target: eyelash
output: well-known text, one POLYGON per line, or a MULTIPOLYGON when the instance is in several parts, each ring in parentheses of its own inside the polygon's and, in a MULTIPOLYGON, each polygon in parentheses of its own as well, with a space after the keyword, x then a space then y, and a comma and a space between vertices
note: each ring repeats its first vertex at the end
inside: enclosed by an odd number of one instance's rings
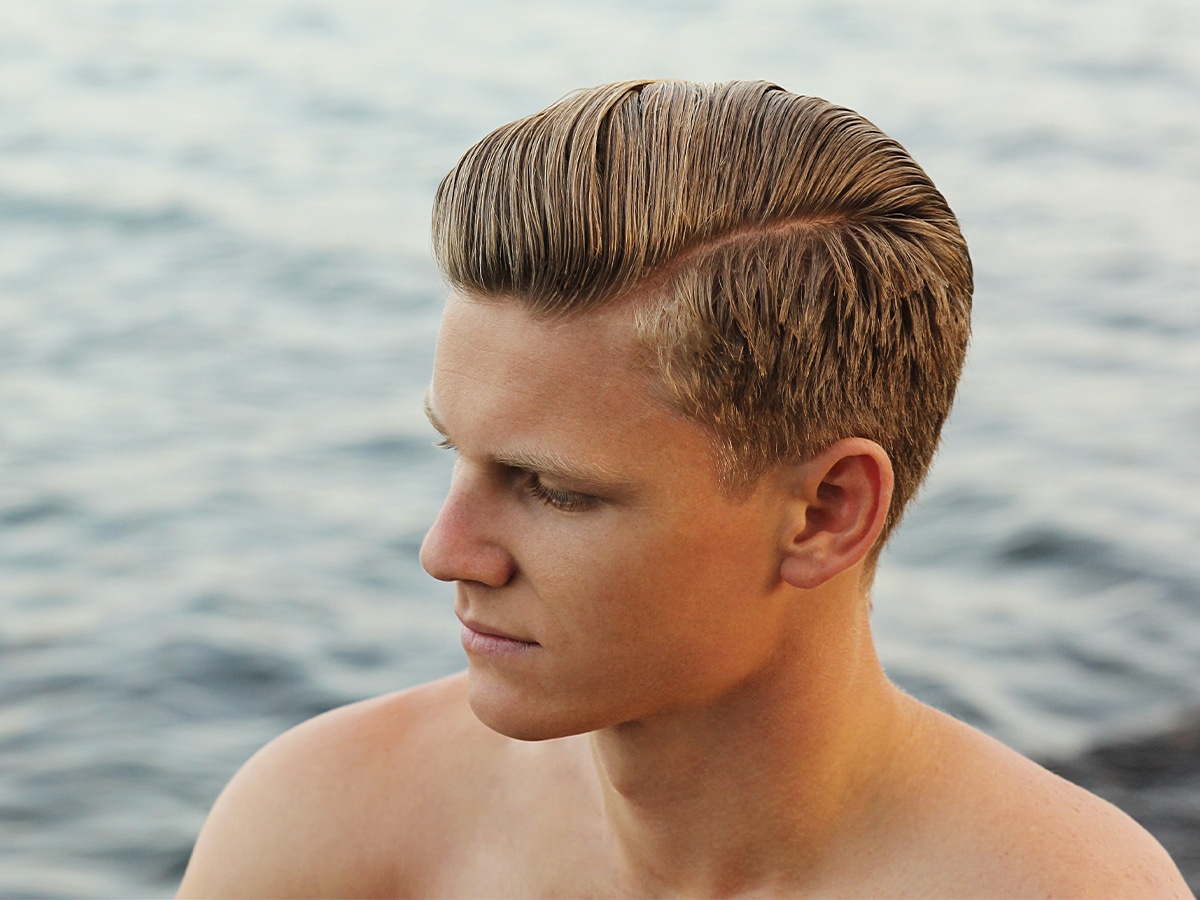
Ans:
POLYGON ((571 512, 584 510, 592 507, 596 499, 588 495, 561 491, 545 486, 536 474, 530 473, 528 483, 528 491, 535 498, 549 506, 560 511, 571 512))
MULTIPOLYGON (((581 511, 592 507, 597 499, 588 495, 563 491, 547 487, 541 481, 536 472, 525 473, 527 483, 525 488, 531 496, 550 507, 565 512, 581 511)), ((434 443, 436 448, 456 451, 457 447, 447 436, 434 443)))

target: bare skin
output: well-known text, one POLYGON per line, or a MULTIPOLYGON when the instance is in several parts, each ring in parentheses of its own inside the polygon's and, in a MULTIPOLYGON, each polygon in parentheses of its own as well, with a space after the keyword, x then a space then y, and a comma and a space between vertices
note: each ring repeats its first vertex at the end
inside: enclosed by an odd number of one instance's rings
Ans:
POLYGON ((908 698, 885 679, 870 637, 864 566, 885 519, 891 488, 891 464, 880 446, 857 437, 841 441, 814 459, 769 472, 747 496, 729 497, 720 487, 706 435, 662 403, 635 350, 630 309, 617 307, 565 322, 538 322, 510 303, 450 298, 429 397, 430 417, 459 453, 450 494, 422 549, 422 562, 433 577, 456 582, 470 673, 334 711, 300 726, 259 751, 222 793, 196 846, 180 896, 416 896, 420 897, 789 896, 1189 897, 1181 876, 1160 846, 1127 816, 975 731, 908 698))

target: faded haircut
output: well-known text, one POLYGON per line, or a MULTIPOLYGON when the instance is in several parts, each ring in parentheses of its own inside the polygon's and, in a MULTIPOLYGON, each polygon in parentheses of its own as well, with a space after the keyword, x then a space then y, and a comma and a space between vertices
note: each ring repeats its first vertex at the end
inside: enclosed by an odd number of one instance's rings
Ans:
POLYGON ((946 200, 904 149, 855 112, 763 82, 731 82, 712 86, 680 81, 628 81, 573 93, 539 113, 500 127, 470 149, 439 186, 433 216, 434 251, 448 282, 469 296, 517 302, 539 317, 572 316, 636 294, 639 330, 672 405, 710 431, 724 483, 732 492, 745 489, 777 462, 808 459, 843 437, 866 437, 882 445, 894 464, 895 490, 880 548, 925 476, 951 406, 968 342, 973 271, 964 238, 946 200))

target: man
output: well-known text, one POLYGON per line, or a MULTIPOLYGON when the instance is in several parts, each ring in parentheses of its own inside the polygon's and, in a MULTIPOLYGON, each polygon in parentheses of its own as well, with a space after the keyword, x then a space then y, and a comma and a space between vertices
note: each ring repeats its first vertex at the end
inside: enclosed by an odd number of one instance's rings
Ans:
POLYGON ((337 710, 294 729, 253 757, 220 797, 198 842, 180 894, 479 897, 654 896, 1189 896, 1177 869, 1152 838, 1118 810, 894 688, 880 669, 869 630, 869 589, 880 548, 925 474, 953 396, 968 339, 971 272, 966 246, 947 203, 903 149, 854 113, 762 83, 625 82, 582 92, 496 131, 470 150, 439 188, 434 217, 435 251, 451 285, 427 401, 428 417, 457 457, 450 493, 422 548, 422 563, 435 578, 455 582, 469 673, 337 710))

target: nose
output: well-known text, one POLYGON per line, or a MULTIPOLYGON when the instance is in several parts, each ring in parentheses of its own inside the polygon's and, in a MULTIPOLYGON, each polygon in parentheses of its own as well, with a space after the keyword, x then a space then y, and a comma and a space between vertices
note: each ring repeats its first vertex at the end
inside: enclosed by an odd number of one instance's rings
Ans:
POLYGON ((515 561, 499 539, 503 533, 503 512, 490 500, 488 488, 480 477, 468 473, 460 461, 456 466, 448 494, 420 549, 420 562, 429 575, 441 581, 472 581, 495 587, 504 586, 516 571, 515 561))

